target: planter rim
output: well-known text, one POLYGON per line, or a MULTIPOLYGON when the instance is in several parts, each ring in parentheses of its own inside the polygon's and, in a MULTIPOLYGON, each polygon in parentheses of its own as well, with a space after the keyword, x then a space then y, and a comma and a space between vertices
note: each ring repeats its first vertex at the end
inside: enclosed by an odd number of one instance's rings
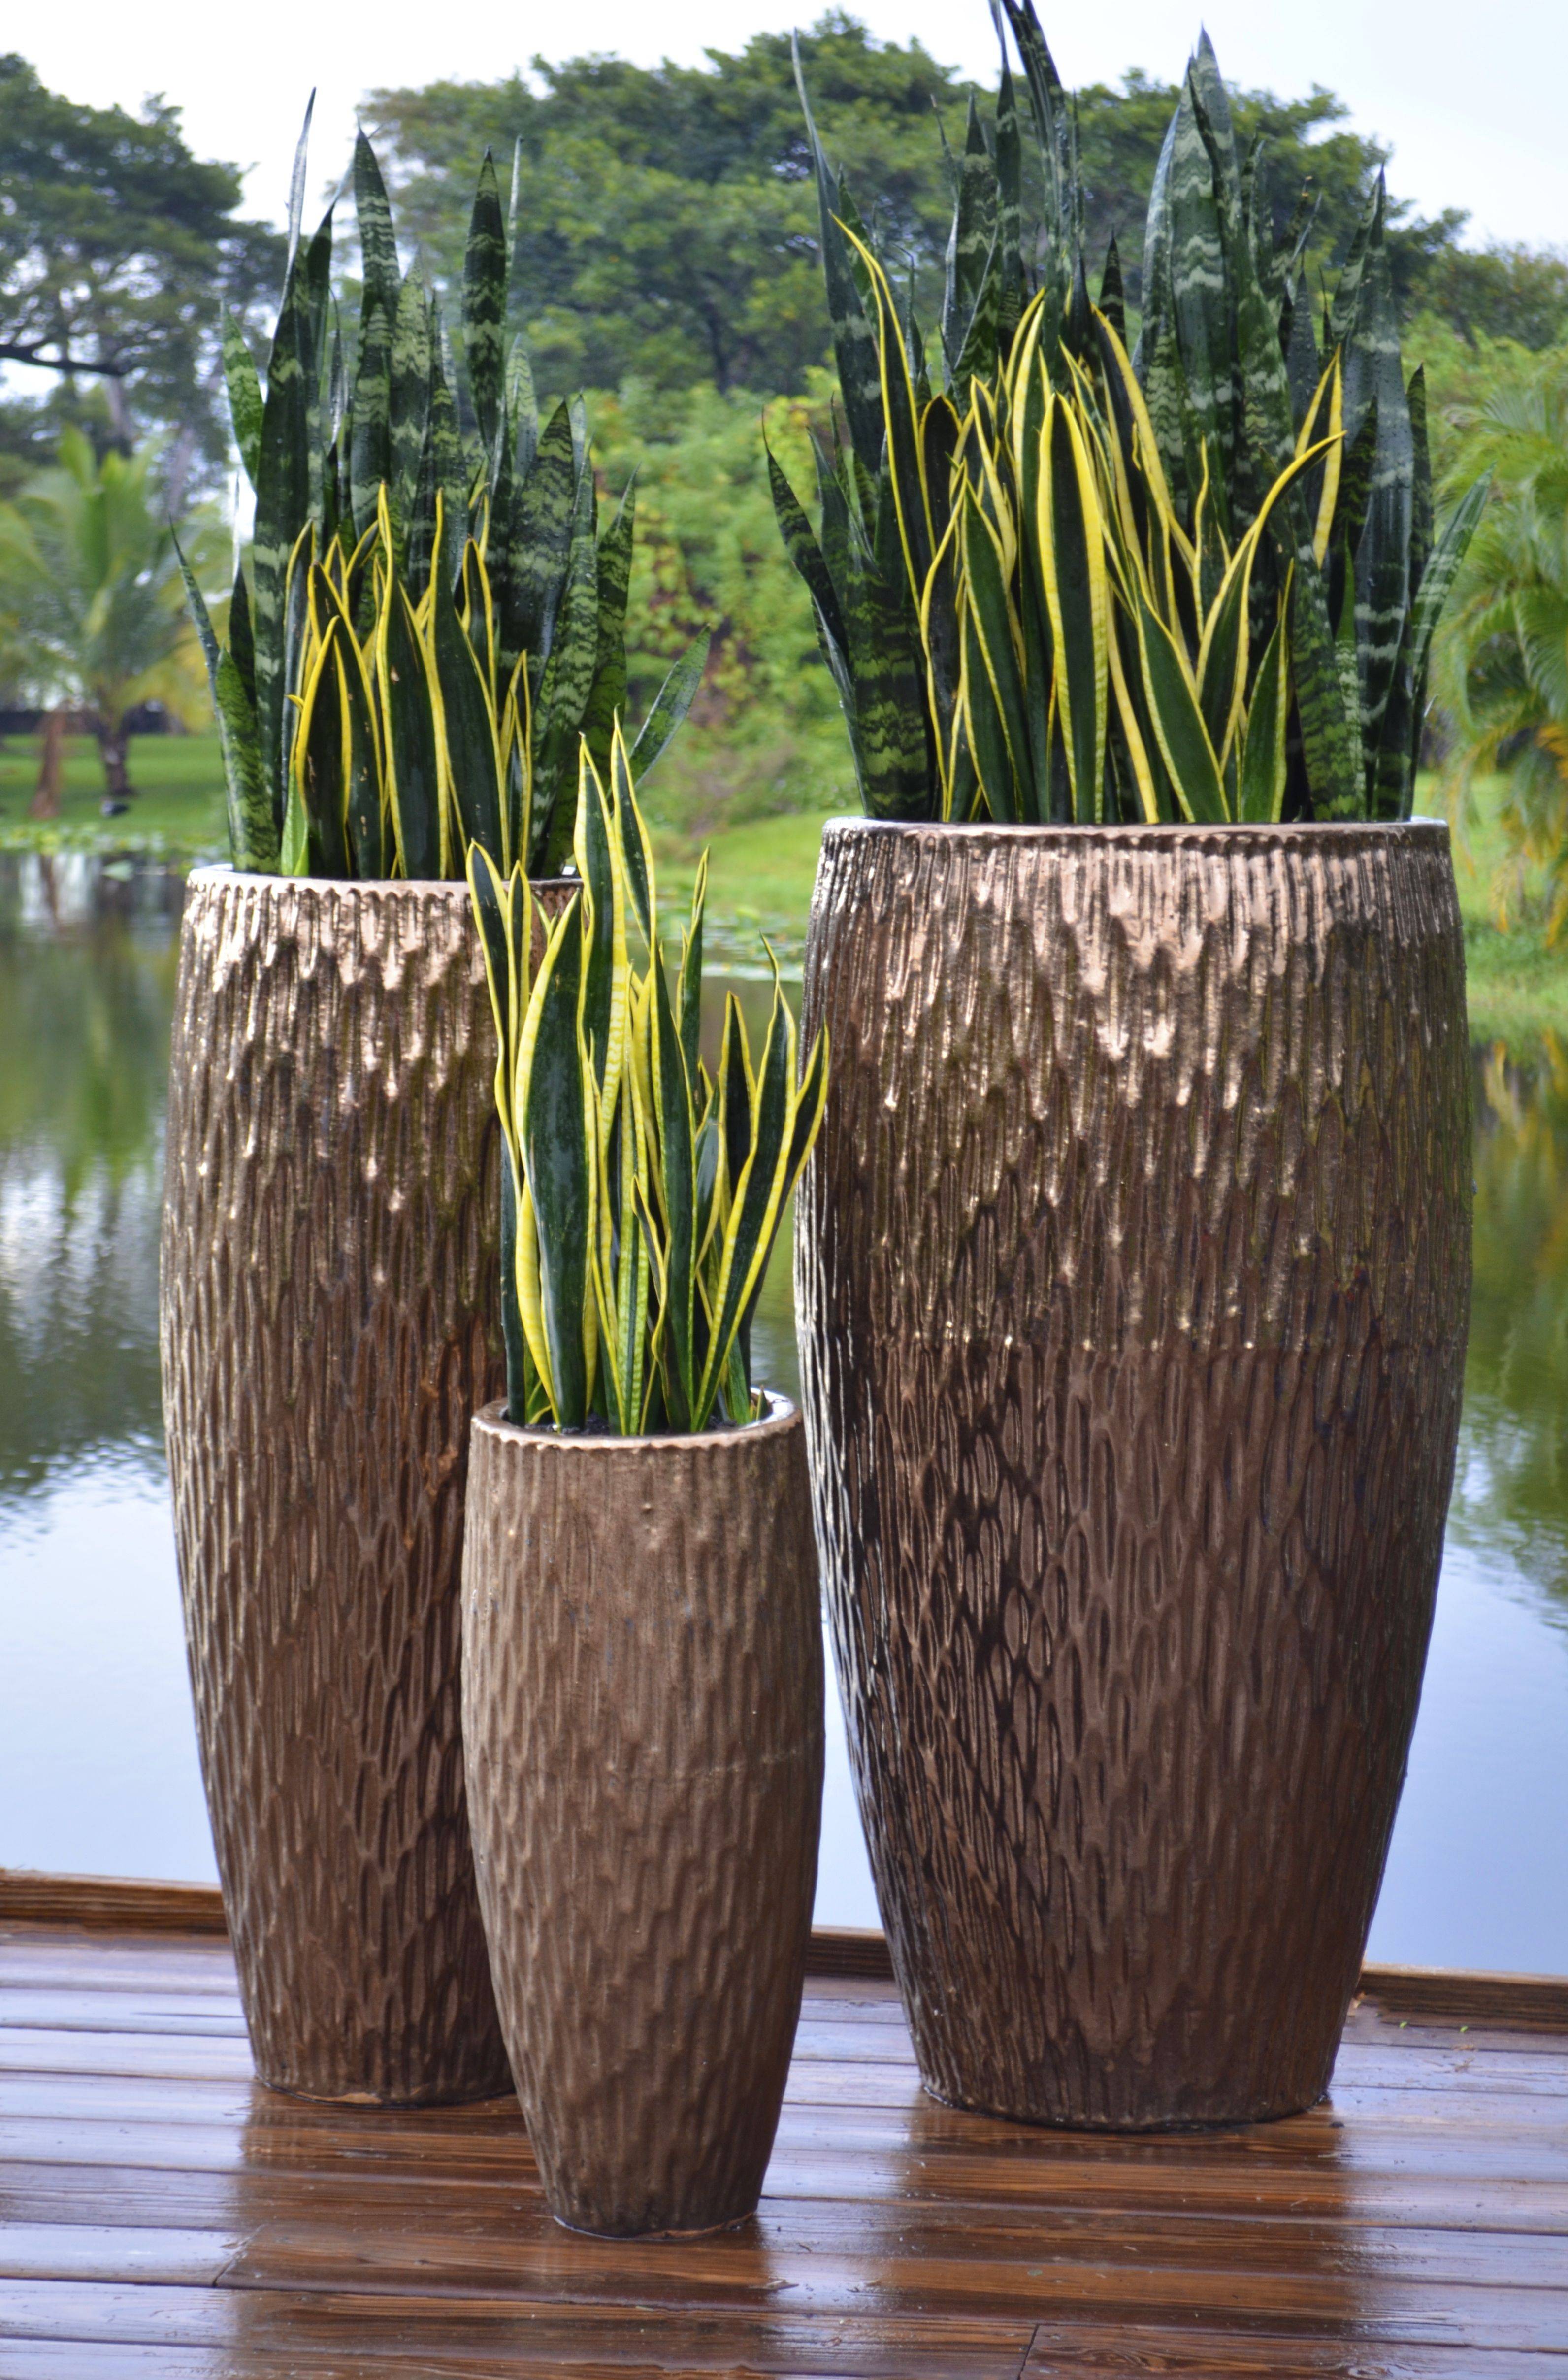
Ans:
MULTIPOLYGON (((295 885, 317 893, 380 894, 412 892, 461 897, 466 905, 470 898, 466 878, 409 879, 406 878, 315 878, 308 876, 287 876, 279 871, 240 870, 226 862, 206 862, 190 868, 186 878, 188 885, 218 880, 246 886, 295 885)), ((580 879, 556 876, 528 880, 531 888, 566 884, 576 888, 580 879)))
POLYGON ((703 1450, 729 1448, 783 1436, 802 1427, 799 1407, 778 1391, 764 1390, 770 1411, 759 1422, 695 1433, 625 1436, 603 1433, 563 1433, 553 1428, 525 1427, 504 1419, 504 1399, 495 1401, 474 1412, 471 1429, 529 1447, 543 1447, 579 1456, 601 1458, 608 1454, 643 1452, 652 1450, 703 1450))
POLYGON ((854 813, 825 818, 822 831, 973 841, 1117 844, 1153 848, 1208 844, 1234 838, 1283 844, 1358 838, 1449 842, 1449 820, 1422 815, 1401 820, 1323 820, 1085 824, 881 820, 854 813))

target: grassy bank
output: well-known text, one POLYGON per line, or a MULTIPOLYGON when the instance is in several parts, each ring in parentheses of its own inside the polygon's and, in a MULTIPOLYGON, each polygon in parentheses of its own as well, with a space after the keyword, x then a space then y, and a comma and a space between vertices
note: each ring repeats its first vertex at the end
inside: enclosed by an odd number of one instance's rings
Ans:
MULTIPOLYGON (((798 972, 824 817, 795 813, 757 820, 716 833, 708 839, 710 943, 713 955, 739 967, 766 965, 761 938, 766 937, 785 970, 798 972)), ((655 843, 662 899, 673 906, 688 903, 699 854, 689 840, 656 831, 655 843)))
POLYGON ((26 816, 39 776, 39 738, 12 736, 0 745, 0 849, 84 850, 110 855, 130 852, 182 862, 225 856, 227 842, 221 766, 214 736, 141 736, 130 740, 128 767, 135 797, 123 816, 104 819, 100 808, 106 794, 97 747, 90 737, 70 737, 66 740, 61 816, 55 820, 37 821, 26 816))
MULTIPOLYGON (((1500 921, 1498 878, 1508 854, 1495 820, 1496 785, 1482 785, 1473 808, 1455 820, 1453 848, 1456 881, 1465 926, 1467 991, 1472 1038, 1522 1048, 1547 1033, 1568 1036, 1568 944, 1550 950, 1539 918, 1541 889, 1538 871, 1526 871, 1511 904, 1507 928, 1500 921)), ((1430 808, 1438 808, 1429 783, 1421 788, 1430 808)))
MULTIPOLYGON (((140 853, 179 863, 225 855, 226 839, 219 756, 214 737, 135 738, 129 761, 136 797, 123 817, 103 818, 103 785, 96 749, 88 738, 67 741, 61 819, 44 823, 27 819, 38 769, 37 738, 15 737, 0 746, 0 848, 82 849, 106 854, 140 853)), ((1495 795, 1484 787, 1473 816, 1461 820, 1454 840, 1455 870, 1465 924, 1471 1026, 1475 1038, 1522 1046, 1547 1031, 1568 1036, 1568 949, 1550 951, 1538 921, 1539 884, 1527 878, 1509 931, 1499 925, 1494 882, 1506 851, 1495 823, 1495 795)), ((705 837, 710 852, 709 947, 714 961, 746 968, 765 965, 760 938, 767 936, 786 969, 799 968, 823 817, 796 811, 714 827, 705 837)), ((701 840, 667 821, 654 825, 663 891, 673 908, 688 901, 701 840)), ((687 787, 651 783, 649 807, 656 821, 688 809, 687 787)), ((1429 780, 1420 789, 1424 808, 1439 807, 1429 780)))

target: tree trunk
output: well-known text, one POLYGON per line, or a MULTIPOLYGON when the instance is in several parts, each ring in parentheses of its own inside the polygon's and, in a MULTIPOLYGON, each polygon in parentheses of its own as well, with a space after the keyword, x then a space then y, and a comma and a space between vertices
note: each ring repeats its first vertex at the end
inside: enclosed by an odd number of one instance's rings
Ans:
POLYGON ((128 771, 128 742, 121 719, 106 719, 100 715, 94 724, 104 776, 107 795, 111 800, 128 801, 134 795, 128 771))
POLYGON ((30 819, 46 820, 57 819, 60 814, 63 780, 63 748, 66 726, 66 713, 59 709, 47 713, 43 722, 39 775, 28 813, 30 819))

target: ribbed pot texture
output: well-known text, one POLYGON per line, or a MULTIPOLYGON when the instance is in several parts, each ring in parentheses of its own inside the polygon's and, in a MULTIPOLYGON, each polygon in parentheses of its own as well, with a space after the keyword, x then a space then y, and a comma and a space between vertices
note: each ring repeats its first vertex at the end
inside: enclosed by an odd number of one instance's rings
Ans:
POLYGON ((205 869, 192 874, 185 911, 172 1049, 162 1258, 164 1406, 198 1733, 220 1874, 258 2074, 273 2086, 313 2097, 421 2104, 504 2093, 509 2081, 475 1890, 459 1742, 460 1560, 469 1418, 504 1383, 498 1309, 499 1137, 493 1111, 494 1038, 477 934, 463 883, 315 881, 205 869))
POLYGON ((513 1428, 494 1405, 474 1422, 464 1575, 464 1738, 480 1894, 512 2070, 552 2213, 571 2228, 614 2236, 700 2231, 737 2221, 756 2208, 774 2136, 799 2009, 815 1886, 823 1755, 821 1620, 802 1430, 795 1410, 777 1399, 763 1423, 690 1438, 620 1439, 513 1428))
POLYGON ((1324 2093, 1380 1881, 1419 1696, 1454 1456, 1470 1286, 1471 1122, 1461 925, 1441 825, 1107 830, 902 827, 847 820, 826 829, 808 947, 805 1029, 829 1025, 833 1056, 825 1125, 799 1196, 796 1291, 815 1510, 855 1772, 880 1902, 926 2086, 941 2098, 1035 2122, 1125 2130, 1231 2122, 1296 2111, 1324 2093))

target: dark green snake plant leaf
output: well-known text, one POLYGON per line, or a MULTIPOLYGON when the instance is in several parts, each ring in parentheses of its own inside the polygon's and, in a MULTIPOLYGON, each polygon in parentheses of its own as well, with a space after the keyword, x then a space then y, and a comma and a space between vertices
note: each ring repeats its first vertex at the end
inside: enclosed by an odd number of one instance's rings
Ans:
POLYGON ((353 176, 357 220, 361 260, 362 310, 378 306, 389 329, 396 315, 402 279, 391 212, 384 182, 372 147, 361 130, 357 132, 353 159, 353 176))
POLYGON ((630 759, 634 774, 645 778, 666 748, 681 722, 688 713, 703 676, 711 645, 711 631, 700 631, 674 662, 661 686, 632 745, 630 759))
POLYGON ((362 537, 375 523, 380 487, 391 477, 390 408, 392 346, 389 320, 379 298, 368 298, 361 315, 359 353, 353 395, 350 443, 350 509, 355 537, 362 537))
POLYGON ((298 253, 288 273, 271 354, 257 455, 255 512, 252 534, 252 612, 255 633, 257 723, 261 769, 280 832, 286 798, 283 717, 286 686, 283 648, 285 604, 289 558, 310 514, 310 390, 316 370, 298 253))
POLYGON ((589 1415, 597 1344, 591 1297, 591 1261, 596 1232, 594 1131, 580 1028, 583 963, 582 895, 580 890, 552 929, 531 993, 517 1063, 517 1125, 529 1204, 538 1304, 522 1300, 522 1318, 559 1427, 580 1428, 589 1415))
POLYGON ((500 422, 505 364, 504 339, 507 271, 507 240, 492 152, 485 150, 471 214, 464 263, 463 298, 464 354, 480 438, 487 450, 493 448, 500 422))
POLYGON ((236 442, 248 480, 254 489, 259 467, 263 401, 258 372, 239 323, 226 308, 223 316, 222 343, 225 375, 236 442))
POLYGON ((412 604, 401 578, 388 573, 378 626, 376 649, 389 799, 405 874, 410 878, 438 878, 449 873, 449 832, 444 798, 444 771, 432 700, 432 690, 412 604))
POLYGON ((389 391, 389 433, 390 481, 395 518, 406 524, 414 509, 428 431, 432 374, 432 332, 429 297, 412 273, 401 286, 392 325, 389 391))
POLYGON ((599 535, 597 565, 598 634, 592 681, 580 724, 595 770, 602 778, 609 774, 614 722, 625 713, 627 686, 625 622, 632 561, 635 521, 635 480, 627 484, 614 516, 599 535))
POLYGON ((571 551, 577 487, 569 410, 564 403, 556 407, 540 440, 536 455, 517 496, 509 545, 509 567, 515 611, 503 625, 502 654, 504 666, 524 650, 543 659, 550 650, 556 612, 571 551))
POLYGON ((279 832, 262 768, 253 704, 233 657, 220 648, 205 601, 176 539, 175 549, 208 670, 223 759, 233 863, 237 869, 273 872, 278 865, 279 832))

